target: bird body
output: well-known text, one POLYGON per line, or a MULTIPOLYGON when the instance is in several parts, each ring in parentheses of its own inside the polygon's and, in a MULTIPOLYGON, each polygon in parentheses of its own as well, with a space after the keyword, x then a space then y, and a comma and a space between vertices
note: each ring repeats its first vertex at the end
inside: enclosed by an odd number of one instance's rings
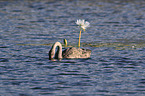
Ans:
POLYGON ((91 50, 87 49, 83 49, 74 47, 70 47, 72 48, 69 48, 65 50, 64 50, 62 54, 63 58, 90 58, 91 52, 91 50))
POLYGON ((62 50, 62 46, 60 42, 55 42, 57 43, 54 43, 50 51, 49 52, 49 58, 50 60, 55 58, 56 59, 69 58, 69 59, 74 58, 90 58, 91 52, 92 51, 88 49, 84 49, 73 47, 66 49, 63 51, 62 50), (55 52, 56 48, 57 47, 58 47, 57 52, 55 52))

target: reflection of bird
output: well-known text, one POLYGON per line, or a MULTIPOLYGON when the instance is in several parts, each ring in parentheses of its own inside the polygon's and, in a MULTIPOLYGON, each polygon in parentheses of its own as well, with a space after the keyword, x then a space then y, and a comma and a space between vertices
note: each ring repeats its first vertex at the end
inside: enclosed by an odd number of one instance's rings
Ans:
POLYGON ((49 58, 50 60, 54 58, 56 59, 69 58, 90 58, 91 52, 92 51, 88 49, 84 49, 72 47, 67 49, 62 52, 62 46, 60 42, 55 42, 57 43, 54 43, 50 51, 49 52, 49 58), (55 54, 55 51, 58 46, 57 52, 55 54))

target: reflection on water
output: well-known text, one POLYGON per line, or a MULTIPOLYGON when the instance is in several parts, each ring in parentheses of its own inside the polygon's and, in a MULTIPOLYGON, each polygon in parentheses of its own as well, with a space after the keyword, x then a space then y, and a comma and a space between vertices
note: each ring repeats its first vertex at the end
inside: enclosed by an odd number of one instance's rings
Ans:
POLYGON ((34 96, 32 95, 41 96, 58 96, 62 95, 67 96, 71 95, 74 96, 76 95, 83 96, 144 96, 145 92, 145 71, 144 73, 145 65, 145 56, 144 52, 145 46, 145 33, 144 29, 145 21, 144 7, 145 1, 143 0, 138 1, 134 0, 107 0, 90 0, 92 1, 84 0, 61 0, 63 1, 55 0, 42 0, 44 1, 36 0, 1 0, 0 3, 0 64, 0 95, 5 96, 34 96), (68 39, 68 46, 77 46, 79 32, 79 28, 75 24, 76 19, 84 19, 90 22, 91 26, 86 31, 82 33, 81 42, 81 47, 92 50, 91 58, 87 59, 63 59, 60 61, 49 61, 48 54, 52 44, 58 41, 63 42, 63 39, 68 39))

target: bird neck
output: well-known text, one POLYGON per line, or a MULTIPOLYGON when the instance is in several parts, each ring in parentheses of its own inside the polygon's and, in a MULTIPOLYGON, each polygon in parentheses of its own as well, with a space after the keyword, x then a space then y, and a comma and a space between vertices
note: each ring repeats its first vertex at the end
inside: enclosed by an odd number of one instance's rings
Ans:
POLYGON ((56 54, 58 59, 61 58, 62 58, 62 46, 60 42, 56 42, 53 46, 52 48, 52 52, 55 54, 56 47, 58 47, 58 48, 57 51, 58 49, 58 54, 56 54))

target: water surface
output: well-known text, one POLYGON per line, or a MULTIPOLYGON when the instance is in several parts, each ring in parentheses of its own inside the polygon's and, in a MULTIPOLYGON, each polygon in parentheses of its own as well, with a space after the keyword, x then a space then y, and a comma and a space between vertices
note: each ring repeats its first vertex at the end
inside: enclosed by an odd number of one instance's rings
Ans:
POLYGON ((145 6, 144 8, 145 1, 143 0, 138 1, 134 0, 129 0, 125 1, 119 0, 90 0, 92 1, 84 0, 32 0, 33 1, 25 0, 1 0, 0 3, 0 68, 0 95, 3 96, 144 96, 145 94, 145 38, 145 6), (91 26, 82 33, 81 42, 81 47, 92 50, 91 58, 87 59, 62 59, 64 60, 54 62, 49 60, 48 53, 52 44, 58 41, 63 43, 63 39, 68 39, 68 45, 77 46, 79 30, 75 23, 77 19, 84 19, 90 22, 91 26))

